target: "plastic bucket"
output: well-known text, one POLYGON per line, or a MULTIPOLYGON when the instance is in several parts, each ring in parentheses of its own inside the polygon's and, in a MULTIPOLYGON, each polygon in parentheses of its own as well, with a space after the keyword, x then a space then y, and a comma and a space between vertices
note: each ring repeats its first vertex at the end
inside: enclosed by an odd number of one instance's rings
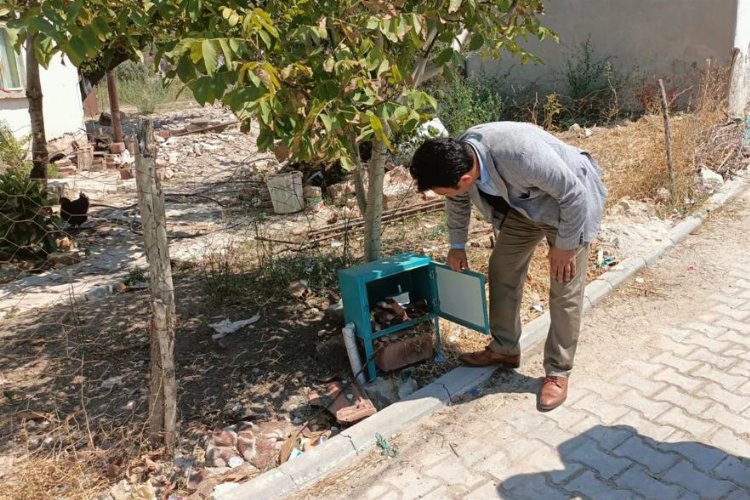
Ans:
POLYGON ((299 170, 269 177, 266 182, 268 188, 275 213, 281 214, 297 212, 303 210, 304 205, 302 174, 299 170))

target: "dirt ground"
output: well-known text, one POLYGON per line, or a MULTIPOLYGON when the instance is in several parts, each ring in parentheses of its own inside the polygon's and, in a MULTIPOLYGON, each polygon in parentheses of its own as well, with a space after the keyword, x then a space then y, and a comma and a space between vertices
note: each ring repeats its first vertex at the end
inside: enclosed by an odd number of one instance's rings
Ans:
MULTIPOLYGON (((75 498, 89 497, 126 478, 135 484, 150 478, 166 492, 186 493, 187 476, 205 463, 205 438, 214 430, 244 421, 262 422, 289 421, 297 425, 310 415, 309 395, 329 382, 349 378, 348 360, 340 339, 342 319, 326 310, 339 299, 335 271, 352 264, 362 252, 361 235, 354 233, 305 250, 279 241, 300 238, 304 230, 327 226, 335 209, 329 207, 315 214, 274 215, 262 196, 263 178, 279 166, 255 150, 252 137, 229 131, 177 139, 159 149, 173 171, 164 182, 167 195, 178 324, 175 352, 179 387, 178 414, 180 440, 174 457, 147 445, 144 426, 147 419, 149 298, 146 290, 130 287, 99 300, 55 305, 6 317, 0 325, 0 390, 0 483, 17 498, 33 498, 38 494, 75 498), (247 319, 259 312, 261 320, 219 341, 211 340, 211 322, 247 319), (290 295, 288 286, 301 280, 308 281, 309 293, 304 300, 290 295), (65 469, 75 462, 75 480, 65 469)), ((91 226, 76 236, 79 248, 90 260, 113 244, 111 236, 132 253, 116 271, 127 282, 142 264, 133 209, 134 191, 97 195, 91 226)), ((413 250, 442 261, 449 247, 442 211, 388 223, 384 230, 384 255, 413 250)), ((632 248, 642 248, 664 234, 670 223, 654 218, 655 211, 630 213, 632 203, 613 220, 613 227, 639 228, 630 238, 617 229, 598 246, 624 260, 632 248)), ((446 362, 427 361, 415 367, 412 375, 421 386, 457 366, 457 354, 485 346, 486 337, 443 321, 441 326, 446 362)), ((529 321, 546 309, 548 282, 545 248, 542 244, 533 259, 523 301, 522 320, 529 321)), ((474 271, 486 272, 491 232, 479 221, 473 221, 469 260, 474 271)), ((195 117, 227 118, 225 111, 188 109, 166 113, 158 123, 164 127, 180 126, 195 117)), ((397 203, 400 207, 421 201, 412 192, 397 203)), ((604 270, 594 269, 598 252, 592 251, 590 280, 604 270)))
MULTIPOLYGON (((744 235, 750 228, 750 190, 746 190, 726 207, 713 214, 707 224, 697 230, 677 247, 613 293, 586 315, 576 360, 576 367, 571 377, 571 391, 575 390, 575 381, 595 377, 601 373, 616 370, 627 378, 629 367, 620 365, 621 359, 648 359, 654 353, 659 333, 693 320, 703 298, 726 287, 721 277, 742 262, 747 251, 744 235)), ((414 462, 434 455, 470 452, 462 446, 486 435, 485 422, 498 412, 536 411, 536 395, 543 372, 541 364, 541 351, 530 352, 519 370, 496 372, 493 378, 478 394, 445 409, 392 440, 391 444, 399 450, 399 456, 392 459, 384 457, 376 449, 347 469, 335 471, 315 485, 291 497, 297 499, 314 499, 364 498, 369 489, 390 480, 398 481, 399 474, 410 470, 414 462)))

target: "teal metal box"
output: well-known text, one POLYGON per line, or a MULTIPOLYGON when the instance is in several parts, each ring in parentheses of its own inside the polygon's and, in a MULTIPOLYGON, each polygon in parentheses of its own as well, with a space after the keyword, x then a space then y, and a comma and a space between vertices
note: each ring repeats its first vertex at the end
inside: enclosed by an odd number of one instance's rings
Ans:
POLYGON ((356 334, 364 345, 368 379, 373 381, 377 377, 374 356, 373 340, 398 332, 425 321, 434 321, 436 348, 441 353, 440 341, 439 318, 444 318, 485 334, 489 334, 484 275, 469 271, 460 273, 450 270, 447 266, 433 261, 428 257, 411 253, 406 253, 338 271, 338 277, 346 322, 355 324, 356 334), (376 332, 372 330, 370 312, 372 305, 402 292, 408 292, 411 301, 426 300, 429 310, 426 315, 376 332))

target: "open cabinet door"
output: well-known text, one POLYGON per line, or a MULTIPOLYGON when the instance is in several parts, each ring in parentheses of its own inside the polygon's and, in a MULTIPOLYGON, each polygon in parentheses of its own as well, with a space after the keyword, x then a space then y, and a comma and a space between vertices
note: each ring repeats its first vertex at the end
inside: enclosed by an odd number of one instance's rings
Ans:
POLYGON ((456 272, 442 264, 434 263, 436 291, 438 300, 438 316, 485 334, 489 334, 489 323, 487 309, 487 301, 485 291, 485 278, 482 274, 470 271, 456 272))

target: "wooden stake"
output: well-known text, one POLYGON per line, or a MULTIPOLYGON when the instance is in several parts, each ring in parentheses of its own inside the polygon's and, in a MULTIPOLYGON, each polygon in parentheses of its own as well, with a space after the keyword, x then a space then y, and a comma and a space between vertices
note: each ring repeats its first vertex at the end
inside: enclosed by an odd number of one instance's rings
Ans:
POLYGON ((152 120, 141 120, 138 127, 138 150, 136 156, 136 180, 146 256, 149 268, 152 314, 150 326, 150 362, 149 429, 152 437, 160 439, 168 450, 172 450, 175 444, 177 388, 175 376, 174 345, 176 326, 176 318, 174 292, 169 255, 164 198, 164 194, 155 172, 156 148, 154 141, 153 124, 152 120))
POLYGON ((116 79, 114 70, 109 70, 106 74, 108 93, 110 104, 110 109, 113 131, 113 138, 115 143, 119 143, 123 142, 123 134, 121 122, 121 118, 119 104, 119 100, 116 83, 116 79))
POLYGON ((672 153, 672 145, 671 130, 669 116, 669 105, 664 84, 662 79, 659 79, 659 83, 662 99, 662 106, 664 122, 667 156, 669 179, 670 177, 670 192, 672 200, 675 200, 676 193, 675 191, 676 187, 674 167, 672 153))

